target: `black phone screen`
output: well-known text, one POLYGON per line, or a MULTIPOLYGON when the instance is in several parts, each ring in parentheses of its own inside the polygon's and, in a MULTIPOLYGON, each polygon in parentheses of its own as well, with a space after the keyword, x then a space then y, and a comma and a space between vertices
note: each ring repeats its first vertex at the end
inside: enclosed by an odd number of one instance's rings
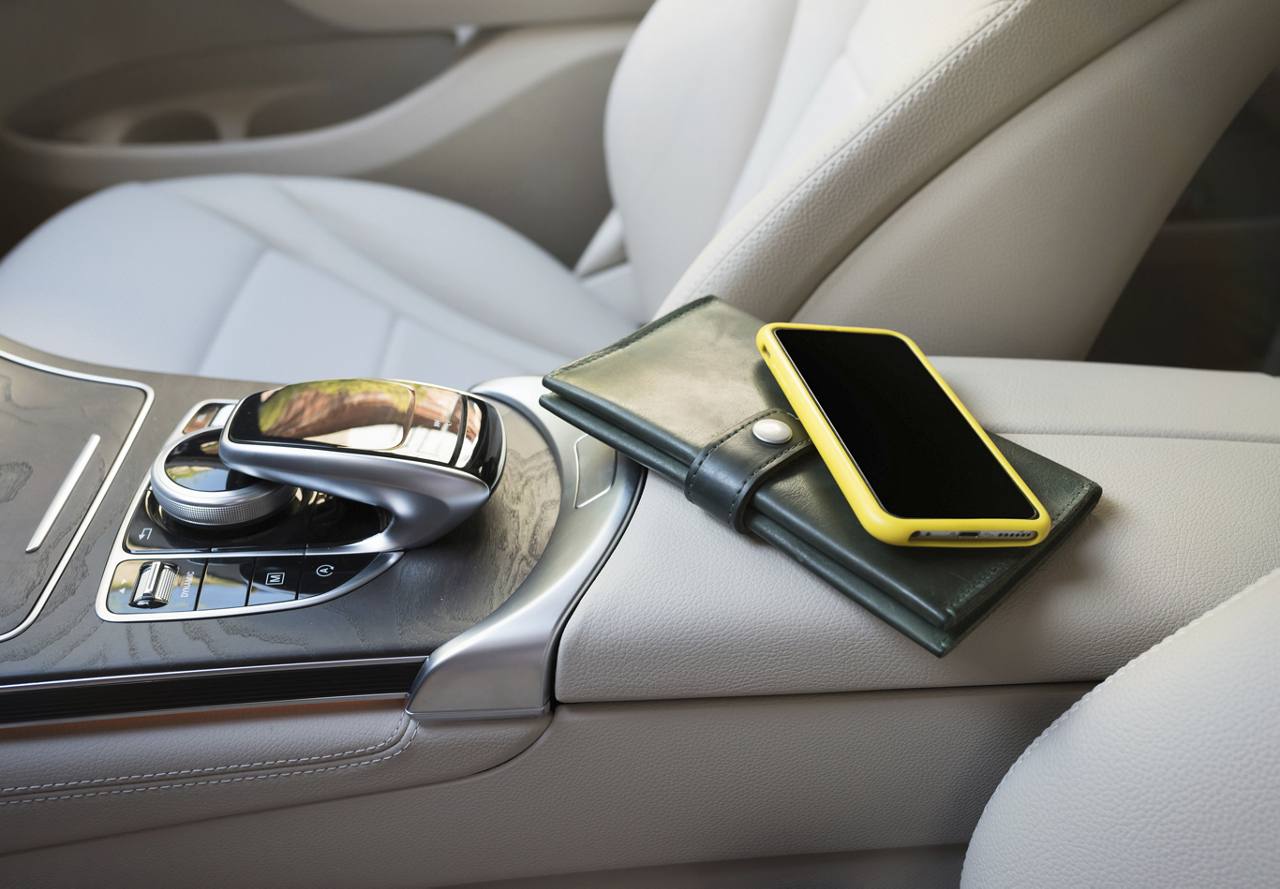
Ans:
POLYGON ((1036 518, 1037 511, 907 343, 893 335, 777 328, 776 336, 885 512, 903 518, 1036 518))

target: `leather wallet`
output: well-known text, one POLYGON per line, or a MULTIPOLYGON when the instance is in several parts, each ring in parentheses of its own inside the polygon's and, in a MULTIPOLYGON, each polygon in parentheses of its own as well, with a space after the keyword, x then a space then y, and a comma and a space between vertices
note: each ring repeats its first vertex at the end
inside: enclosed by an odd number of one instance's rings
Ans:
POLYGON ((863 529, 757 353, 753 342, 761 321, 713 297, 705 297, 652 322, 619 342, 556 370, 543 379, 551 394, 541 398, 545 408, 683 487, 687 498, 726 524, 768 542, 937 656, 943 656, 1069 534, 1099 499, 1102 489, 1094 482, 1034 452, 994 435, 993 440, 1050 512, 1052 527, 1044 542, 1036 546, 967 550, 892 546, 875 539, 863 529), (783 445, 771 445, 751 433, 760 418, 785 424, 792 434, 783 445))

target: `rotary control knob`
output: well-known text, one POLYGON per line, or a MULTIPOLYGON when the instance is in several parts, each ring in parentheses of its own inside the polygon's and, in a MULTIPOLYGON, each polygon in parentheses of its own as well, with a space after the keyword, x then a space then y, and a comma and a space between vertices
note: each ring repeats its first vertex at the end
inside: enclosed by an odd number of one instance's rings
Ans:
POLYGON ((152 495, 169 517, 186 524, 209 527, 244 525, 264 519, 288 506, 295 496, 296 487, 255 478, 226 466, 219 457, 219 428, 198 431, 181 439, 157 459, 151 470, 152 495))

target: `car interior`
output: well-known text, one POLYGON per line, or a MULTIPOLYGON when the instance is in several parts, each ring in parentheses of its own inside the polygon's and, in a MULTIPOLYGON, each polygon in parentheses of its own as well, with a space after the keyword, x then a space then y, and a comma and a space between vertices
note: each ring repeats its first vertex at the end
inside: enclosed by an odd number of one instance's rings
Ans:
MULTIPOLYGON (((1280 98, 1280 5, 1257 0, 0 0, 0 886, 699 888, 1280 886, 1280 98), (1045 531, 946 519, 893 544, 866 517, 895 510, 837 421, 837 405, 878 398, 896 420, 852 412, 869 437, 928 413, 893 377, 786 382, 787 329, 856 334, 899 332, 1024 494, 1045 531)), ((934 478, 958 465, 947 449, 892 447, 883 456, 903 477, 934 478)))

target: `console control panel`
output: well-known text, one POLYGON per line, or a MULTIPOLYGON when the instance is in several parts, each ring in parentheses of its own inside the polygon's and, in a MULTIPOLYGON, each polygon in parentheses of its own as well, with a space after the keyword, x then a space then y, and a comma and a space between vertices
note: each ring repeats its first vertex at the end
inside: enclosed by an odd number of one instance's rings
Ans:
MULTIPOLYGON (((296 608, 331 599, 362 586, 395 563, 402 553, 379 551, 369 546, 386 528, 390 517, 377 507, 315 491, 296 489, 287 504, 263 520, 224 527, 194 526, 168 515, 148 482, 143 484, 132 504, 104 576, 97 603, 98 615, 107 621, 145 621, 226 617, 296 608)), ((234 402, 213 400, 196 406, 165 447, 205 430, 217 430, 230 415, 234 402)))
POLYGON ((107 590, 106 607, 114 615, 167 614, 234 611, 239 613, 321 597, 331 598, 356 587, 381 571, 389 554, 358 554, 350 555, 263 555, 252 557, 193 559, 189 558, 130 559, 116 564, 107 590))

